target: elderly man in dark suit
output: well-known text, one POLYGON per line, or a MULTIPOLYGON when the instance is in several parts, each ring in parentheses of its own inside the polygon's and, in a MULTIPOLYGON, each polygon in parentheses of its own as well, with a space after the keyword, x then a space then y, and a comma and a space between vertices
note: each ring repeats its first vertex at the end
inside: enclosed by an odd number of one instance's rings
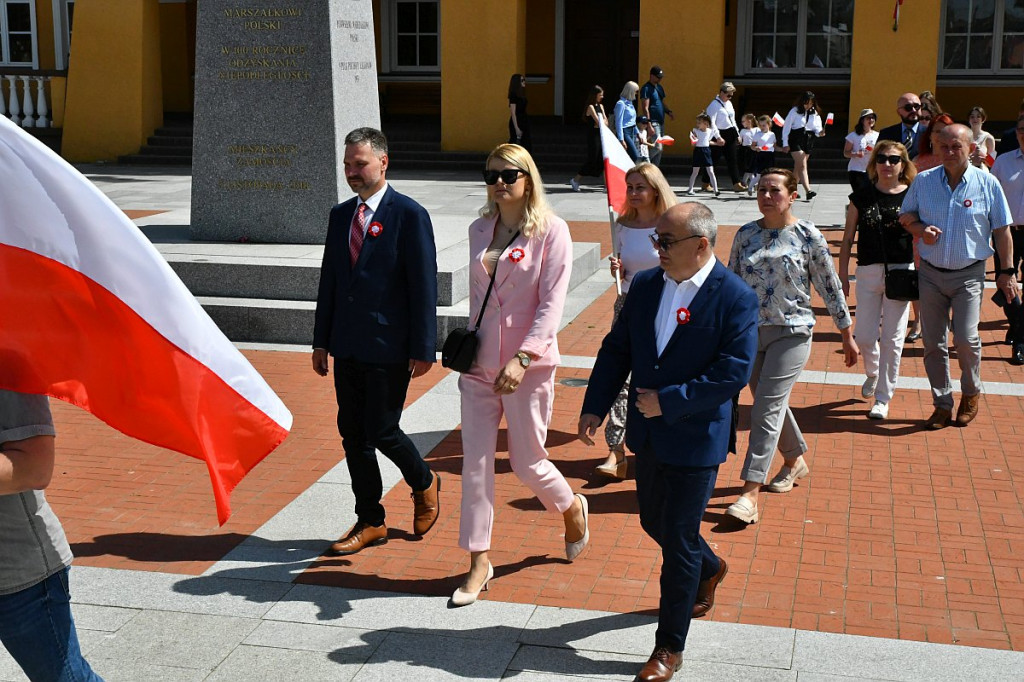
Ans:
POLYGON ((626 444, 636 453, 638 497, 642 527, 663 549, 659 619, 654 652, 637 677, 645 682, 669 680, 679 668, 691 619, 705 614, 713 605, 715 589, 728 570, 724 559, 717 557, 699 534, 701 520, 715 485, 719 465, 726 460, 734 430, 733 399, 749 381, 757 345, 757 297, 749 286, 716 259, 713 250, 718 229, 712 211, 700 203, 688 202, 669 209, 658 221, 655 237, 661 266, 635 275, 619 318, 600 348, 583 404, 578 436, 588 445, 628 375, 632 372, 627 409, 626 444))
POLYGON ((906 147, 910 158, 914 159, 918 153, 918 141, 926 126, 918 122, 922 104, 919 96, 911 91, 901 95, 897 102, 897 114, 901 119, 900 123, 894 124, 879 131, 879 140, 889 140, 901 143, 906 147))
POLYGON ((356 197, 334 207, 330 215, 316 308, 312 362, 314 371, 323 377, 328 374, 328 353, 335 358, 334 381, 339 408, 337 420, 356 501, 357 522, 329 551, 335 555, 347 555, 387 541, 381 475, 376 456, 377 448, 397 465, 411 490, 414 503, 414 534, 423 535, 437 520, 440 477, 432 472, 399 424, 410 380, 428 371, 436 356, 436 253, 431 221, 424 207, 388 186, 385 178, 388 165, 387 141, 382 132, 371 128, 358 128, 345 138, 344 174, 356 197))

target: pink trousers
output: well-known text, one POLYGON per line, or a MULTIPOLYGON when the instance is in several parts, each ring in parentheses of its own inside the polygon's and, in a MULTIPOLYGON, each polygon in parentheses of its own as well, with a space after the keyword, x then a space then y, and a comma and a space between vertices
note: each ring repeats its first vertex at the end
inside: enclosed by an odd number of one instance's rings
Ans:
POLYGON ((491 389, 498 370, 483 372, 478 375, 463 374, 460 378, 463 456, 461 516, 459 546, 470 552, 487 551, 490 547, 494 510, 495 456, 499 424, 504 413, 508 429, 509 458, 513 472, 537 497, 547 510, 562 513, 573 504, 574 498, 572 490, 562 475, 548 459, 545 443, 553 405, 555 368, 539 367, 528 370, 516 392, 508 395, 498 395, 491 389))

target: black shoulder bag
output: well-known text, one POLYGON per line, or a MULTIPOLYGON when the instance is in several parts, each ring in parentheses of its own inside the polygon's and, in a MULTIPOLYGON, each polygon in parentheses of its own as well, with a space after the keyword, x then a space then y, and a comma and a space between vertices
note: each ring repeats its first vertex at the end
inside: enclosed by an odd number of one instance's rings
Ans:
MULTIPOLYGON (((915 301, 919 299, 918 270, 910 269, 889 269, 885 249, 885 234, 882 220, 879 220, 880 243, 885 273, 884 280, 884 293, 886 298, 897 301, 915 301)), ((882 212, 879 210, 880 218, 882 212)))
MULTIPOLYGON (((460 373, 464 373, 469 371, 474 361, 478 345, 477 331, 480 326, 494 283, 501 256, 500 254, 491 275, 489 285, 481 306, 474 328, 458 328, 451 331, 444 342, 441 355, 441 362, 442 366, 460 373)), ((515 240, 519 234, 518 230, 503 249, 502 254, 515 240)))

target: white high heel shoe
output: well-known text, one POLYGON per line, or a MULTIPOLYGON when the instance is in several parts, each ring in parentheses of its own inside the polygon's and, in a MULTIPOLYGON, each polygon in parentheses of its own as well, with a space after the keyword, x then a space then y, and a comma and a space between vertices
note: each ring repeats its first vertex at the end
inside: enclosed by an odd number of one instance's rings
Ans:
POLYGON ((577 542, 565 542, 566 555, 567 559, 571 561, 578 557, 588 543, 589 539, 588 501, 582 494, 576 493, 575 495, 581 502, 582 510, 584 521, 584 533, 582 538, 577 542))
POLYGON ((469 605, 476 601, 481 591, 487 591, 489 582, 494 576, 493 566, 488 562, 486 577, 480 588, 475 591, 468 591, 460 587, 452 594, 451 601, 454 606, 459 607, 469 605))

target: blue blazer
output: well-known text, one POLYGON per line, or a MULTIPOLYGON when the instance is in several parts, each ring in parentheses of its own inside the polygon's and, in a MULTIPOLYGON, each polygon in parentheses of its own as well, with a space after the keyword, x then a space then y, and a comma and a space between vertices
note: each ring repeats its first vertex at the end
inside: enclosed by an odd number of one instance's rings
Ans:
POLYGON ((435 244, 430 216, 422 206, 388 186, 368 228, 380 224, 379 236, 374 237, 369 228, 354 268, 350 265, 349 246, 350 225, 359 202, 358 196, 334 207, 331 212, 322 265, 316 308, 313 347, 326 349, 335 357, 370 363, 404 363, 411 359, 434 361, 436 356, 436 326, 437 272, 435 244))
MULTIPOLYGON (((903 123, 898 123, 879 130, 879 140, 888 140, 903 143, 902 133, 903 123)), ((907 151, 910 159, 914 159, 918 153, 918 147, 920 135, 926 130, 927 126, 918 122, 916 131, 914 131, 911 146, 907 151)))
POLYGON ((749 381, 757 347, 758 300, 751 287, 718 261, 690 305, 691 319, 687 324, 678 325, 662 355, 657 354, 655 320, 665 284, 661 267, 635 274, 619 318, 603 342, 593 369, 581 412, 605 417, 628 375, 632 372, 627 409, 626 445, 635 452, 652 452, 660 462, 676 466, 699 467, 719 465, 726 460, 733 431, 733 399, 749 381), (636 388, 658 389, 662 416, 647 419, 636 408, 636 388))

